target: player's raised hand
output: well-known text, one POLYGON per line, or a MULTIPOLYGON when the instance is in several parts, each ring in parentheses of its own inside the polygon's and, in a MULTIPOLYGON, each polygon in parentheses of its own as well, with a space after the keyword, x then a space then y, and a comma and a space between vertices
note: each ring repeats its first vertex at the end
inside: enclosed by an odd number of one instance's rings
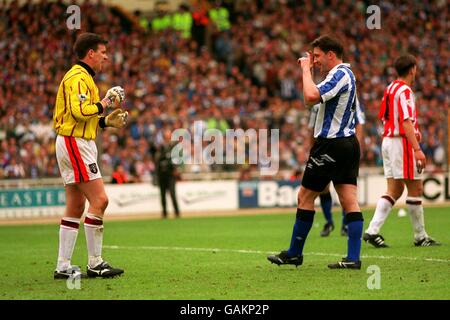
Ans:
POLYGON ((105 125, 109 127, 120 128, 124 127, 126 125, 128 116, 128 112, 123 110, 119 108, 110 113, 109 115, 105 117, 105 125))
POLYGON ((113 87, 108 90, 106 95, 102 102, 104 102, 107 107, 119 107, 122 102, 125 98, 125 93, 123 88, 119 86, 114 86, 116 87, 113 87))
POLYGON ((302 70, 309 69, 311 69, 313 66, 313 58, 311 54, 312 53, 306 52, 305 56, 302 57, 297 60, 297 63, 301 66, 302 70))

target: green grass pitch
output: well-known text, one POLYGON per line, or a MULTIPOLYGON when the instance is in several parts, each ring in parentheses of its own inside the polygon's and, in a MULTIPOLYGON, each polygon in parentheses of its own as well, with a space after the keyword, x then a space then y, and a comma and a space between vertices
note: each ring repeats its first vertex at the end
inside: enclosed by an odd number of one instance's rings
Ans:
MULTIPOLYGON (((57 257, 58 235, 59 225, 0 226, 0 299, 186 299, 190 300, 219 299, 279 300, 318 299, 450 299, 450 207, 426 208, 425 220, 428 233, 444 244, 439 247, 414 247, 409 217, 399 218, 395 209, 384 226, 382 232, 391 248, 376 249, 363 242, 362 249, 362 270, 329 270, 326 264, 340 260, 346 251, 346 239, 339 234, 340 214, 335 211, 336 228, 328 238, 320 238, 319 233, 324 222, 322 213, 318 211, 304 250, 304 264, 297 268, 293 266, 277 266, 265 260, 268 253, 277 252, 288 247, 295 214, 277 213, 249 216, 206 217, 184 218, 175 220, 111 221, 106 220, 103 257, 113 265, 124 268, 125 272, 122 277, 113 279, 81 279, 80 289, 69 289, 65 280, 53 280, 53 271, 57 257), (366 270, 371 265, 378 266, 380 271, 380 289, 369 289, 367 285, 369 277, 373 275, 366 270)), ((85 270, 87 256, 83 228, 80 229, 72 263, 80 265, 85 270)), ((366 228, 374 211, 364 212, 366 228)))

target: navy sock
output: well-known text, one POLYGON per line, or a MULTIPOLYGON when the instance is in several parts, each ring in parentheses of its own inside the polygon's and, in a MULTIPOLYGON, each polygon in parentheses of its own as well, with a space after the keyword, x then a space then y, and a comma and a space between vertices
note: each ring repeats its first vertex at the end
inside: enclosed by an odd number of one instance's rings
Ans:
POLYGON ((360 260, 361 242, 362 233, 363 229, 363 217, 361 212, 351 212, 346 215, 346 220, 348 228, 348 250, 347 259, 355 262, 360 260))
POLYGON ((320 201, 323 213, 328 223, 335 224, 333 223, 332 214, 332 198, 330 192, 328 192, 328 193, 320 195, 320 201))
POLYGON ((302 255, 302 253, 305 241, 312 226, 314 218, 315 211, 299 209, 297 209, 296 220, 295 224, 294 224, 290 247, 288 251, 288 256, 293 256, 302 255))

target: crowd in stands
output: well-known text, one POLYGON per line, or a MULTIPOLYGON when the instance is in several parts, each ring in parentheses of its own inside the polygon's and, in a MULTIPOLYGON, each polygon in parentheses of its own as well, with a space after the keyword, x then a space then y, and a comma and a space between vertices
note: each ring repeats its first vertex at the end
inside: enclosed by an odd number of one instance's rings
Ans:
MULTIPOLYGON (((100 33, 108 39, 109 67, 95 78, 102 96, 110 86, 120 85, 125 88, 126 98, 123 107, 130 112, 129 126, 119 130, 109 129, 100 131, 98 143, 103 176, 112 176, 115 167, 126 173, 126 181, 146 181, 152 176, 155 167, 152 156, 153 147, 162 141, 161 130, 183 128, 203 130, 211 127, 223 132, 227 129, 280 129, 280 169, 298 170, 304 167, 310 145, 310 132, 307 127, 309 112, 303 103, 300 73, 296 61, 308 48, 308 44, 320 34, 333 33, 345 42, 345 61, 350 63, 357 78, 359 98, 366 112, 362 166, 381 166, 381 125, 377 115, 384 88, 395 76, 393 61, 402 51, 415 54, 419 62, 419 72, 414 86, 422 135, 421 145, 427 157, 430 170, 437 171, 446 169, 446 150, 450 48, 448 42, 448 6, 446 1, 381 1, 381 29, 369 29, 366 25, 368 2, 351 0, 335 1, 244 0, 224 2, 197 0, 182 6, 175 13, 158 10, 149 15, 139 12, 132 14, 137 23, 130 23, 129 17, 115 7, 98 2, 85 1, 81 3, 81 31, 100 33)), ((72 49, 77 32, 66 29, 66 3, 41 1, 37 2, 0 2, 0 148, 0 178, 34 178, 59 176, 55 153, 52 113, 59 82, 75 60, 72 49)), ((213 170, 241 170, 241 165, 182 165, 181 172, 205 172, 213 170)), ((258 167, 245 167, 245 176, 249 176, 247 171, 258 167)))

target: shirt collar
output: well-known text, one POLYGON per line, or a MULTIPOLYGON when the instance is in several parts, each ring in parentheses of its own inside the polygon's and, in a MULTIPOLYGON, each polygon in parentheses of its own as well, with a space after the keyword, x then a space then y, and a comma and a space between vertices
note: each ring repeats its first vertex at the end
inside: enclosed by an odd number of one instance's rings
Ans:
POLYGON ((332 68, 329 72, 335 71, 339 66, 344 66, 350 68, 350 64, 348 63, 341 63, 332 68))
POLYGON ((89 65, 84 62, 80 61, 78 61, 77 64, 81 66, 87 70, 89 74, 93 77, 95 76, 95 72, 94 71, 89 65))

